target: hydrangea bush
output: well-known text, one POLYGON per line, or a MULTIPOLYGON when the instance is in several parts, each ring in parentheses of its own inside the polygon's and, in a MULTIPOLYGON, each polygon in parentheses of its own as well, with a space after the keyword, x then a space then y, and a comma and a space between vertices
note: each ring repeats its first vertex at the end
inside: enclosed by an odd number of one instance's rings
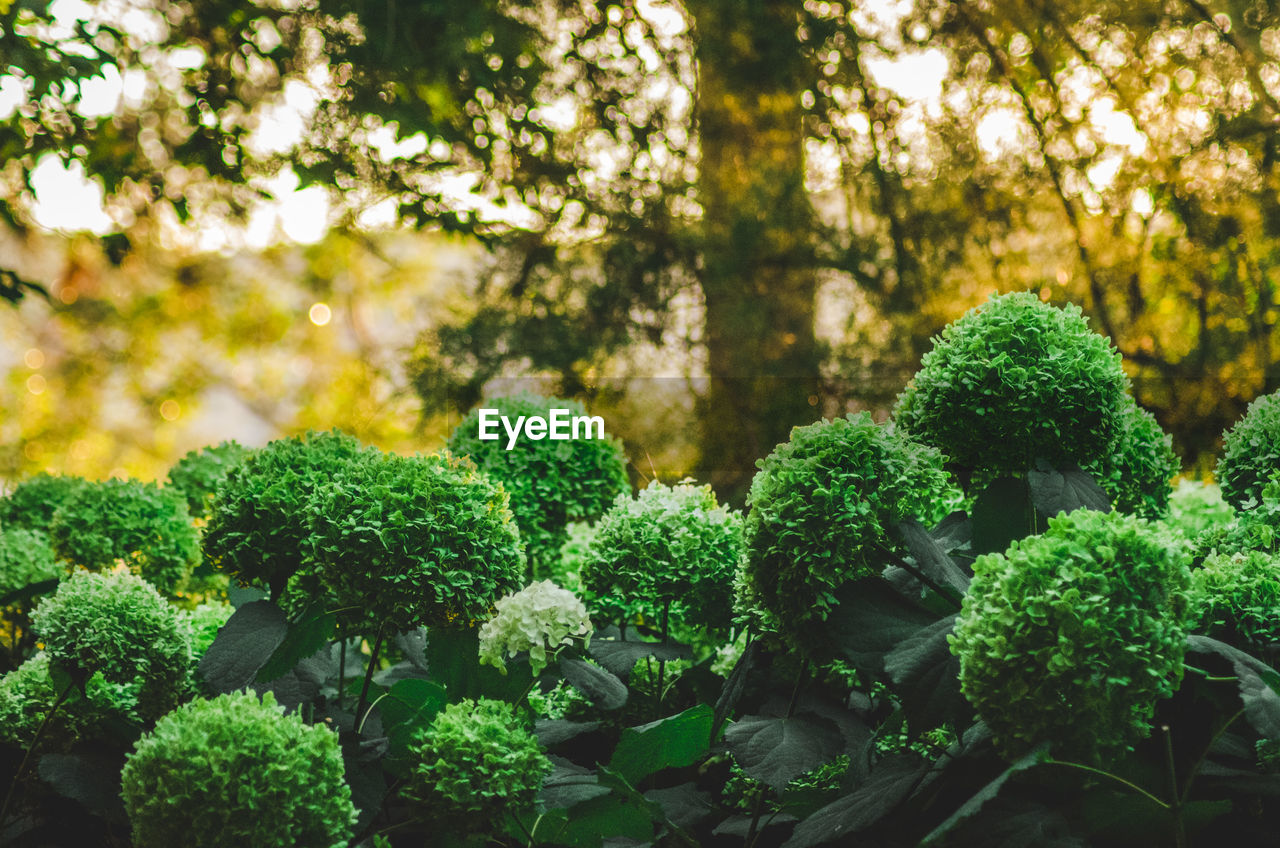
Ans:
POLYGON ((834 607, 834 593, 842 584, 880 572, 880 552, 900 547, 890 532, 894 523, 913 516, 928 524, 940 519, 957 503, 958 495, 943 468, 943 457, 937 449, 917 443, 892 425, 878 425, 865 413, 793 429, 789 442, 778 446, 761 464, 750 488, 744 536, 744 555, 737 579, 737 607, 760 628, 781 633, 790 643, 807 651, 828 652, 819 626, 834 607))
POLYGON ((1280 642, 1280 555, 1253 550, 1244 552, 1211 554, 1191 576, 1190 604, 1197 627, 1212 635, 1232 641, 1242 640, 1246 645, 1263 646, 1280 642))
POLYGON ((495 615, 482 625, 479 632, 480 662, 491 665, 506 673, 505 658, 528 651, 532 673, 536 676, 548 663, 548 651, 553 653, 580 640, 584 645, 588 643, 593 628, 586 608, 576 595, 548 581, 539 581, 515 593, 501 598, 495 603, 495 615))
POLYGON ((1108 496, 1114 509, 1151 520, 1159 519, 1168 513, 1172 478, 1179 470, 1180 464, 1173 449, 1171 436, 1162 429, 1151 413, 1143 409, 1130 397, 1126 396, 1118 419, 1114 442, 1099 458, 1082 463, 1082 468, 1091 474, 1108 496))
POLYGON ((447 705, 414 739, 410 747, 413 768, 402 794, 413 804, 418 816, 436 826, 459 834, 486 834, 500 832, 511 816, 531 809, 544 778, 553 768, 532 732, 526 728, 509 704, 484 698, 447 705))
POLYGON ((1155 702, 1174 693, 1182 677, 1187 632, 1189 575, 1185 553, 1165 541, 1147 522, 1121 514, 1079 510, 1050 519, 1046 533, 1016 542, 1004 553, 980 556, 974 564, 974 577, 951 639, 952 651, 959 656, 961 688, 1008 756, 1015 757, 1041 742, 1049 742, 1056 755, 1102 763, 1148 735, 1155 702))
POLYGON ((15 528, 22 527, 47 531, 57 508, 82 486, 88 483, 84 478, 73 476, 51 475, 44 472, 26 478, 19 482, 8 496, 0 499, 0 528, 15 528))
POLYGON ((307 726, 297 714, 286 715, 271 696, 241 692, 191 702, 159 720, 153 731, 139 739, 122 773, 123 796, 137 848, 169 848, 176 845, 210 848, 239 845, 267 848, 346 848, 356 819, 337 734, 324 726, 307 726))
POLYGON ((100 574, 80 571, 61 583, 54 595, 41 602, 31 614, 32 624, 50 660, 79 680, 85 682, 99 672, 105 685, 123 688, 118 696, 136 703, 138 716, 145 720, 157 718, 185 699, 191 692, 190 670, 192 662, 190 630, 179 620, 178 610, 162 598, 153 586, 127 572, 100 574))
POLYGON ((200 558, 199 538, 184 500, 176 493, 142 481, 112 479, 79 486, 66 498, 53 515, 50 532, 55 552, 67 562, 93 570, 104 570, 122 562, 162 592, 170 593, 180 587, 200 558))
POLYGON ((342 609, 356 611, 362 618, 384 624, 396 633, 422 626, 446 626, 487 619, 494 602, 521 585, 526 563, 505 491, 467 460, 445 454, 405 457, 370 450, 315 486, 308 541, 316 561, 316 576, 342 609))
MULTIPOLYGON (((532 440, 522 438, 508 451, 505 432, 496 440, 479 440, 479 408, 475 409, 458 426, 449 438, 448 448, 453 454, 468 456, 483 471, 502 484, 511 496, 511 507, 537 576, 548 570, 565 539, 565 526, 573 521, 595 521, 613 502, 615 497, 629 489, 625 456, 621 443, 610 435, 602 439, 532 440)), ((480 407, 495 409, 514 422, 518 416, 547 418, 553 408, 566 409, 571 417, 586 415, 584 407, 576 401, 525 394, 486 400, 480 407)))
POLYGON ((217 489, 233 468, 241 464, 250 454, 250 450, 234 441, 225 441, 216 445, 189 452, 170 469, 168 475, 168 486, 182 495, 186 501, 191 516, 200 519, 207 518, 217 489))
POLYGON ((742 518, 738 513, 718 503, 710 486, 697 486, 684 483, 669 487, 655 480, 634 498, 621 494, 595 527, 582 561, 580 578, 594 606, 608 613, 642 613, 660 623, 665 610, 683 625, 719 632, 727 626, 732 612, 733 578, 742 553, 742 518))
POLYGON ((1222 454, 1216 468, 1215 475, 1225 501, 1237 509, 1243 508, 1247 502, 1260 500, 1264 485, 1280 471, 1280 392, 1256 398, 1248 407, 1243 417, 1224 433, 1222 454))
POLYGON ((41 531, 15 527, 11 529, 0 530, 0 597, 32 584, 61 577, 65 571, 55 558, 48 535, 41 531))
POLYGON ((918 440, 942 450, 956 468, 985 471, 992 475, 1025 473, 1040 458, 1056 465, 1084 464, 1104 455, 1115 438, 1128 384, 1118 354, 1109 340, 1091 331, 1078 306, 1053 307, 1027 291, 994 296, 945 328, 922 359, 921 367, 900 397, 893 417, 918 440))
POLYGON ((1207 530, 1227 525, 1235 517, 1235 510, 1223 499, 1220 487, 1213 483, 1183 479, 1173 488, 1169 501, 1169 510, 1166 523, 1189 539, 1194 540, 1207 530))

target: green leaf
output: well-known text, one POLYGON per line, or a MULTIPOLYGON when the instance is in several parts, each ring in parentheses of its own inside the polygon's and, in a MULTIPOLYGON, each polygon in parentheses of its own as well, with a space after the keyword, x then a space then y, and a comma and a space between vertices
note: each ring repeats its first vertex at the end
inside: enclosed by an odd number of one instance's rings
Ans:
POLYGON ((837 594, 837 606, 829 616, 824 626, 832 646, 858 667, 875 671, 882 670, 885 655, 926 626, 936 621, 939 617, 914 601, 906 598, 880 577, 863 578, 844 587, 837 594))
POLYGON ((977 554, 1005 551, 1011 542, 1043 531, 1045 527, 1043 520, 1033 507, 1030 488, 1027 480, 1013 477, 1001 477, 991 482, 976 498, 971 513, 973 552, 977 554))
POLYGON ((712 735, 716 734, 727 718, 733 711, 745 690, 747 678, 754 667, 758 653, 757 643, 753 640, 748 642, 726 681, 716 702, 713 719, 712 735))
POLYGON ((121 824, 128 822, 121 796, 121 773, 124 763, 124 759, 95 753, 47 754, 39 759, 38 776, 62 796, 77 801, 89 811, 110 821, 121 824))
POLYGON ((599 639, 591 641, 588 652, 600 665, 612 673, 621 677, 629 675, 638 660, 647 657, 652 657, 662 660, 672 660, 690 657, 692 652, 688 646, 678 644, 625 640, 609 640, 599 639))
POLYGON ((898 754, 881 761, 872 771, 870 777, 854 792, 820 809, 799 824, 783 848, 807 848, 840 839, 844 844, 848 844, 847 837, 873 825, 911 795, 921 784, 930 765, 911 754, 898 754))
POLYGON ((1076 465, 1062 470, 1055 469, 1043 460, 1038 460, 1035 468, 1028 472, 1027 479, 1032 501, 1036 510, 1041 516, 1048 517, 1082 508, 1106 512, 1112 509, 1108 496, 1091 476, 1076 465))
POLYGON ((911 518, 895 524, 896 531, 906 544, 917 566, 923 573, 937 584, 954 590, 957 601, 967 591, 971 578, 950 558, 941 545, 918 520, 911 518))
POLYGON ((927 845, 942 837, 958 824, 973 816, 988 802, 995 798, 1007 780, 1014 774, 1032 767, 1044 761, 1047 757, 1047 745, 1041 745, 1016 761, 964 803, 950 816, 924 838, 920 844, 927 845))
POLYGON ((911 731, 917 734, 951 721, 968 712, 968 706, 960 691, 959 674, 959 658, 951 652, 948 639, 954 627, 957 615, 953 614, 923 628, 905 640, 885 657, 885 668, 902 703, 911 731))
POLYGON ((284 640, 288 631, 288 624, 285 614, 270 601, 254 601, 237 609, 219 631, 214 641, 199 663, 198 673, 215 693, 229 693, 243 688, 252 683, 260 670, 284 640))
POLYGON ((678 714, 636 727, 624 729, 609 764, 611 768, 634 784, 651 774, 666 768, 690 766, 699 761, 709 750, 711 737, 712 709, 708 705, 699 704, 678 714))
POLYGON ((563 657, 559 660, 560 667, 566 681, 601 709, 610 710, 617 709, 625 705, 628 697, 626 686, 614 675, 604 669, 579 659, 563 657))
POLYGON ((544 780, 539 799, 548 809, 567 808, 608 793, 610 788, 601 785, 595 773, 565 760, 553 758, 555 769, 544 780))
POLYGON ((736 761, 748 775, 780 791, 794 778, 833 759, 845 750, 844 739, 834 722, 819 716, 799 714, 787 717, 746 716, 730 725, 725 732, 725 740, 736 761))
POLYGON ((306 610, 299 621, 290 623, 285 638, 257 674, 258 682, 266 682, 285 675, 303 659, 313 656, 332 639, 337 618, 335 614, 327 612, 322 607, 306 610))

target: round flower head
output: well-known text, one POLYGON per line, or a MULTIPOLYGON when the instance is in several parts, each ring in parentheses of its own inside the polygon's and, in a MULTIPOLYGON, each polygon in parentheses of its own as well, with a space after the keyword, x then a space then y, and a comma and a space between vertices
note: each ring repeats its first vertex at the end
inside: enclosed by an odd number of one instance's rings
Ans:
POLYGON ((508 817, 530 809, 552 764, 541 749, 535 736, 517 717, 511 704, 482 698, 447 705, 428 726, 418 732, 410 746, 413 767, 403 794, 416 806, 420 817, 458 835, 493 833, 500 829, 508 817))
POLYGON ((764 629, 781 633, 794 647, 821 654, 827 650, 820 626, 832 608, 834 592, 846 583, 881 572, 881 550, 898 548, 889 530, 895 522, 914 516, 929 525, 944 516, 959 498, 942 467, 943 459, 938 450, 916 443, 890 425, 876 425, 866 413, 792 429, 791 438, 762 461, 750 489, 745 530, 745 553, 737 579, 737 607, 764 629))
POLYGON ((203 519, 209 517, 210 507, 217 489, 232 469, 242 463, 250 454, 249 450, 234 441, 225 441, 220 444, 189 452, 169 470, 167 485, 185 498, 191 517, 203 519))
POLYGON ((100 574, 80 571, 61 583, 55 594, 43 601, 32 613, 32 625, 51 660, 84 682, 99 672, 106 684, 125 687, 137 705, 138 714, 143 720, 160 716, 181 701, 188 692, 191 661, 190 631, 179 619, 177 610, 162 598, 150 584, 127 572, 100 574))
POLYGON ((122 772, 123 799, 133 830, 133 844, 139 848, 167 848, 178 845, 211 848, 236 845, 275 848, 346 848, 357 815, 348 788, 337 734, 322 725, 307 726, 297 714, 285 715, 270 693, 261 696, 242 691, 189 703, 160 719, 153 731, 139 739, 122 772))
POLYGON ((1265 484, 1280 473, 1280 392, 1256 398, 1248 407, 1244 416, 1223 435, 1223 452, 1215 471, 1215 477, 1221 488, 1224 500, 1237 509, 1241 509, 1247 502, 1260 500, 1265 484))
POLYGON ((21 481, 8 496, 0 499, 0 527, 11 528, 22 527, 47 531, 58 507, 83 485, 89 482, 80 477, 51 475, 46 473, 39 473, 21 481))
POLYGON ((494 616, 482 625, 479 632, 480 661, 494 666, 505 673, 505 658, 525 651, 529 652, 531 671, 536 675, 547 665, 548 652, 572 644, 577 638, 588 643, 592 627, 586 608, 573 593, 559 587, 550 581, 540 581, 496 601, 494 616))
POLYGON ((658 620, 667 609, 677 622, 715 630, 726 629, 732 610, 733 577, 742 552, 742 517, 718 502, 710 487, 681 484, 671 487, 655 481, 633 498, 622 494, 596 525, 585 556, 580 577, 595 605, 607 612, 640 613, 658 620))
POLYGON ((1199 629, 1216 637, 1235 642, 1242 641, 1248 646, 1263 646, 1280 642, 1280 555, 1254 550, 1238 553, 1208 555, 1201 568, 1192 571, 1190 596, 1192 613, 1199 629))
POLYGON ((246 584, 258 582, 270 586, 277 601, 290 577, 310 561, 310 499, 316 486, 328 480, 363 451, 358 440, 335 430, 321 433, 314 432, 270 442, 230 470, 218 491, 203 538, 205 557, 246 584))
MULTIPOLYGON (((65 748, 78 739, 103 731, 109 734, 120 720, 141 721, 148 718, 139 714, 136 689, 131 684, 109 683, 99 671, 86 680, 83 696, 65 704, 51 717, 41 736, 41 748, 65 748)), ((0 741, 25 748, 33 744, 62 693, 54 682, 47 653, 40 651, 30 657, 18 668, 0 677, 0 741)))
POLYGON ((385 623, 393 632, 486 619, 496 599, 520 586, 525 570, 525 560, 505 492, 467 461, 444 455, 406 457, 368 451, 314 490, 310 536, 317 577, 342 609, 358 609, 365 620, 385 623))
POLYGON ((1185 538, 1193 540, 1206 531, 1224 527, 1234 519, 1236 513, 1223 499, 1220 488, 1215 484, 1183 479, 1172 491, 1169 503, 1169 512, 1166 523, 1181 533, 1185 538))
POLYGON ((55 552, 65 561, 93 570, 109 569, 120 560, 162 592, 172 592, 184 581, 200 558, 199 538, 182 497, 178 494, 141 481, 113 479, 79 486, 62 504, 53 516, 50 533, 55 552))
POLYGON ((922 359, 921 367, 898 401, 894 418, 917 439, 946 451, 954 467, 994 474, 1026 472, 1039 457, 1055 464, 1086 463, 1104 454, 1113 440, 1128 380, 1121 369, 1120 356, 1106 339, 1090 330, 1078 307, 1055 308, 1026 292, 997 295, 946 327, 922 359))
POLYGON ((1012 759, 1045 740, 1060 757, 1103 763, 1149 734, 1155 702, 1174 693, 1181 679, 1186 645, 1188 572, 1185 554, 1145 521, 1121 514, 1079 510, 1049 519, 1047 532, 1013 543, 1005 554, 986 554, 975 560, 973 580, 951 638, 951 650, 960 657, 962 691, 992 731, 998 746, 1012 759))
POLYGON ((0 531, 0 596, 19 590, 31 584, 58 578, 65 572, 56 561, 47 535, 41 531, 16 527, 0 531))
POLYGON ((1173 450, 1171 437, 1162 429, 1151 413, 1139 407, 1131 397, 1126 395, 1118 422, 1114 444, 1100 457, 1082 464, 1082 468, 1091 474, 1108 496, 1114 509, 1151 520, 1160 518, 1168 513, 1172 477, 1179 471, 1179 462, 1173 450))
POLYGON ((480 408, 474 409, 452 433, 447 448, 455 455, 468 456, 481 470, 503 485, 511 497, 510 505, 530 559, 540 577, 556 557, 565 538, 565 526, 571 521, 594 520, 603 513, 618 494, 629 490, 623 446, 614 437, 590 438, 599 434, 588 427, 573 433, 571 419, 587 415, 582 405, 574 401, 523 394, 484 401, 482 408, 495 409, 514 424, 519 416, 550 418, 553 409, 563 410, 571 438, 564 440, 519 438, 509 451, 507 433, 497 424, 498 440, 479 439, 480 408))

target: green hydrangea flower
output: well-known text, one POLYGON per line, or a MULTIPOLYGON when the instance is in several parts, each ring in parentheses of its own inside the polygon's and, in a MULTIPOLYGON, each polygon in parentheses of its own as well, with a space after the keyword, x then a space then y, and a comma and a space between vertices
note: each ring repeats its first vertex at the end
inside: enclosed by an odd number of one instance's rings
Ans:
POLYGON ((1241 639, 1257 647, 1280 642, 1280 556, 1259 550, 1227 554, 1210 554, 1191 576, 1190 604, 1197 627, 1213 636, 1233 641, 1241 639))
POLYGON ((47 532, 57 508, 82 486, 89 484, 85 479, 77 476, 63 476, 40 473, 23 479, 8 496, 0 499, 0 527, 9 528, 23 527, 47 532))
POLYGON ((1243 508, 1247 502, 1260 500, 1265 484, 1280 472, 1280 392, 1256 398, 1247 408, 1245 415, 1223 434, 1223 452, 1215 471, 1215 477, 1220 486, 1224 500, 1238 510, 1243 508))
POLYGON ((493 665, 505 674, 505 657, 528 651, 532 673, 536 676, 548 663, 548 650, 553 652, 581 638, 584 645, 589 642, 592 626, 585 606, 573 593, 559 587, 550 581, 540 581, 496 601, 494 616, 482 625, 479 632, 479 654, 481 663, 493 665))
POLYGON ((170 469, 168 476, 168 486, 182 495, 186 501, 190 515, 195 518, 202 519, 208 518, 216 490, 233 468, 238 467, 252 452, 235 441, 224 441, 217 445, 189 452, 170 469))
POLYGON ((1181 468, 1173 449, 1171 436, 1164 431, 1151 413, 1143 409, 1130 397, 1126 396, 1118 419, 1114 444, 1100 457, 1082 464, 1082 468, 1091 474, 1108 496, 1114 509, 1154 521, 1167 514, 1172 490, 1171 479, 1181 468))
POLYGON ((203 537, 204 555, 213 563, 245 584, 260 583, 269 587, 278 601, 289 578, 311 562, 311 497, 316 486, 327 481, 363 452, 361 444, 353 437, 335 430, 321 433, 315 432, 270 442, 230 470, 219 489, 203 537))
POLYGON ((167 715, 137 742, 122 772, 123 797, 137 848, 253 846, 257 848, 347 848, 356 816, 345 774, 337 734, 322 725, 308 727, 297 714, 285 715, 272 696, 240 692, 192 702, 167 715))
MULTIPOLYGON (((617 495, 629 490, 625 456, 620 442, 611 436, 601 439, 538 440, 520 439, 511 450, 506 450, 507 438, 504 432, 499 440, 479 440, 479 408, 473 410, 451 434, 447 447, 453 454, 468 456, 483 471, 501 483, 511 496, 511 507, 536 576, 545 576, 565 539, 565 526, 571 521, 594 521, 611 505, 617 495)), ((547 418, 552 408, 567 409, 571 417, 587 415, 583 406, 575 401, 525 394, 486 400, 480 407, 498 410, 514 422, 518 416, 547 418)))
POLYGON ((448 832, 463 834, 491 834, 500 831, 509 816, 531 809, 545 777, 553 768, 534 735, 517 717, 511 704, 482 698, 476 701, 466 700, 446 706, 429 725, 418 732, 409 749, 414 766, 402 794, 414 804, 420 817, 448 832))
POLYGON ((1236 511, 1223 499, 1220 487, 1215 484, 1184 479, 1180 481, 1171 493, 1166 524, 1181 533, 1185 538, 1194 540, 1207 530, 1224 527, 1234 519, 1236 511))
POLYGON ((974 564, 974 577, 951 638, 951 650, 961 658, 961 689, 993 733, 997 744, 1010 759, 1046 740, 1060 757, 1098 763, 1129 749, 1148 734, 1155 704, 1175 691, 1181 679, 1186 648, 1189 575, 1184 551, 1169 543, 1146 521, 1122 514, 1079 510, 1049 519, 1046 533, 1013 543, 1006 553, 981 555, 974 564))
POLYGON ((64 574, 64 569, 56 560, 47 534, 41 531, 17 527, 0 531, 0 597, 32 584, 58 578, 64 574))
POLYGON ((191 647, 190 632, 179 619, 177 611, 150 584, 126 572, 102 574, 79 571, 66 580, 31 613, 32 625, 51 660, 84 682, 99 672, 107 685, 123 687, 118 698, 136 703, 138 716, 144 720, 155 719, 183 700, 190 692, 191 647))
POLYGON ((316 563, 316 576, 342 609, 356 610, 365 620, 383 623, 394 632, 487 619, 495 600, 521 586, 525 569, 524 555, 504 490, 466 460, 444 455, 406 457, 370 451, 333 474, 329 481, 316 485, 311 511, 310 543, 316 563))
POLYGON ((848 582, 881 572, 881 550, 900 547, 889 531, 894 522, 915 516, 928 526, 943 517, 960 499, 943 468, 943 457, 936 449, 916 443, 891 425, 877 425, 865 412, 794 429, 788 442, 779 446, 763 462, 751 485, 745 529, 745 554, 737 578, 737 609, 761 629, 782 634, 794 647, 823 656, 829 651, 819 626, 833 608, 835 591, 848 582))
POLYGON ((642 614, 660 623, 664 609, 681 624, 718 632, 727 628, 732 610, 734 573, 743 551, 743 519, 738 513, 718 503, 710 487, 683 483, 669 487, 655 480, 634 498, 621 494, 596 525, 583 562, 580 577, 594 607, 611 614, 642 614))
POLYGON ((999 294, 946 327, 922 359, 921 367, 899 399, 893 417, 917 439, 945 451, 956 468, 982 471, 989 475, 1025 473, 1038 457, 1056 465, 1084 464, 1104 455, 1114 439, 1128 382, 1118 353, 1105 338, 1091 331, 1078 306, 1059 308, 1041 302, 1033 293, 999 294))
POLYGON ((72 564, 95 570, 108 569, 121 561, 162 592, 171 593, 182 584, 200 558, 199 538, 183 499, 176 493, 142 481, 113 479, 77 487, 55 512, 51 523, 50 534, 56 555, 72 564))

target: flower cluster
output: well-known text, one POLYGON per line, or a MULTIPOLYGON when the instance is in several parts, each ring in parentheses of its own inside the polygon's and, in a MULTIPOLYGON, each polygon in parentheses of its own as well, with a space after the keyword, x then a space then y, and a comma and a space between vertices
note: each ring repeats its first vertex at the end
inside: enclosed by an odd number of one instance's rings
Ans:
POLYGON ((1143 409, 1130 397, 1126 395, 1118 418, 1115 438, 1110 448, 1093 461, 1082 463, 1083 469, 1091 474, 1108 496, 1116 510, 1151 520, 1159 519, 1168 513, 1172 478, 1179 471, 1179 461, 1173 450, 1171 436, 1162 429, 1151 413, 1143 409))
POLYGON ((211 504, 217 489, 232 469, 238 466, 250 455, 250 451, 235 441, 225 441, 220 444, 189 452, 170 469, 168 476, 168 486, 182 495, 186 501, 192 517, 203 519, 208 517, 211 504))
POLYGON ((589 642, 592 627, 586 608, 573 593, 557 586, 550 581, 538 581, 516 593, 500 598, 495 605, 496 614, 482 625, 479 632, 480 663, 493 665, 505 673, 505 657, 512 657, 523 651, 528 651, 532 673, 537 674, 548 664, 548 652, 572 644, 579 638, 585 643, 589 642))
POLYGON ((1263 488, 1280 469, 1280 391, 1254 399, 1247 408, 1245 415, 1223 435, 1223 452, 1215 471, 1215 477, 1220 485, 1224 500, 1238 509, 1261 498, 1263 488))

